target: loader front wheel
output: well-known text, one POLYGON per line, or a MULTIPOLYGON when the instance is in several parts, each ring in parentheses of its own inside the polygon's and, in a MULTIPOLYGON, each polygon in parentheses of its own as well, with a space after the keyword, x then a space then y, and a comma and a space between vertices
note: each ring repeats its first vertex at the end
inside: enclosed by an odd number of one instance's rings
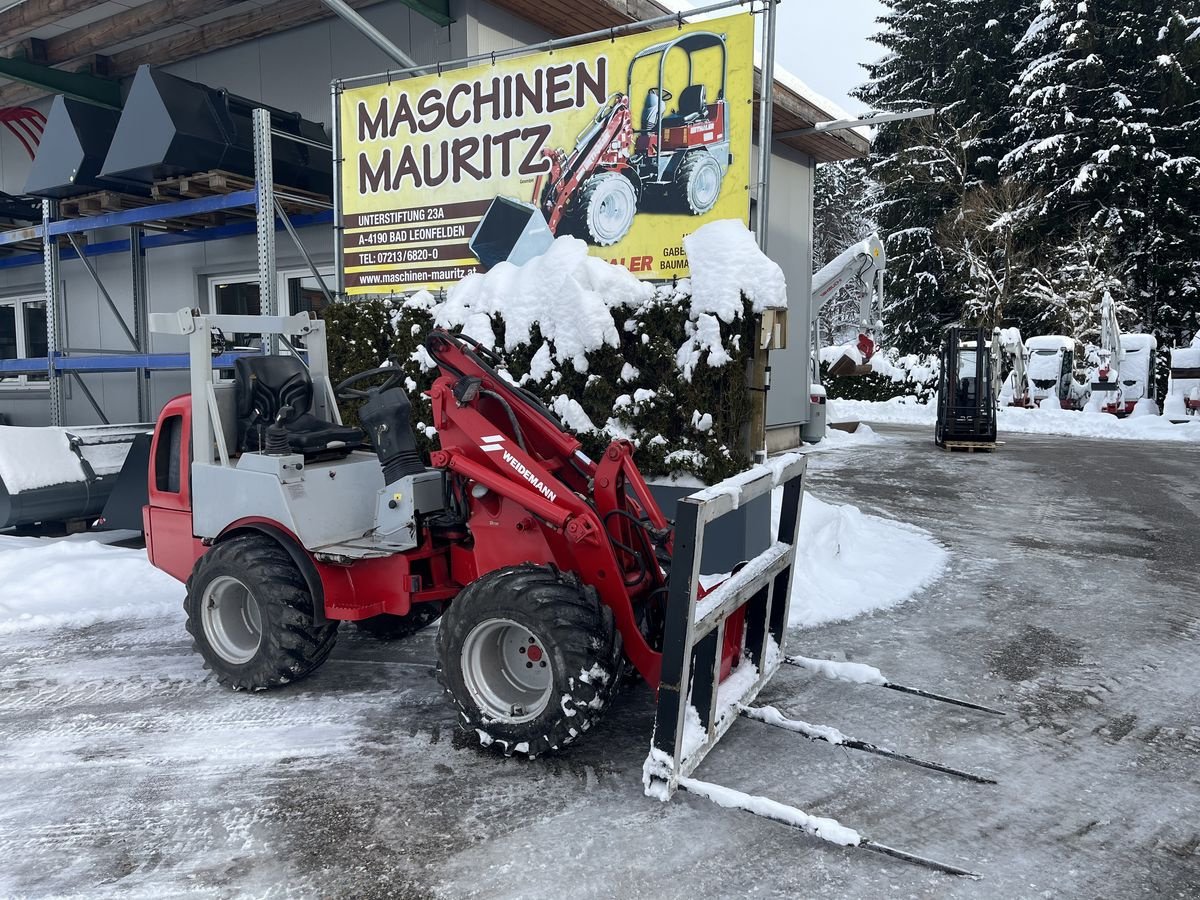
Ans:
POLYGON ((492 571, 471 584, 448 606, 439 633, 440 674, 465 730, 475 732, 481 743, 509 755, 520 754, 530 758, 566 747, 595 724, 610 703, 618 682, 620 653, 612 616, 592 589, 584 587, 575 575, 546 566, 527 564, 492 571))
POLYGON ((313 601, 304 577, 287 552, 270 538, 249 534, 219 543, 201 557, 188 580, 185 602, 186 628, 195 640, 195 646, 220 683, 237 690, 260 690, 297 680, 309 674, 327 658, 336 640, 338 622, 318 625, 313 622, 313 601))

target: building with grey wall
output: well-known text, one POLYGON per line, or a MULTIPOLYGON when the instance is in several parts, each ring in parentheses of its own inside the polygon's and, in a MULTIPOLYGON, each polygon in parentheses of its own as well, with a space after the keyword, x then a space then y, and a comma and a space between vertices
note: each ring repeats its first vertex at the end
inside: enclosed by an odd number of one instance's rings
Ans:
MULTIPOLYGON (((188 19, 184 8, 202 5, 174 2, 175 19, 164 18, 157 29, 145 20, 166 3, 160 0, 116 2, 75 4, 78 11, 45 21, 26 8, 24 23, 38 25, 21 38, 30 54, 47 53, 49 66, 60 56, 110 38, 112 43, 97 49, 97 77, 125 84, 141 62, 330 125, 330 81, 386 70, 392 62, 369 41, 315 0, 224 4, 188 19), (121 40, 123 23, 134 23, 138 8, 145 14, 135 36, 121 40)), ((587 0, 573 5, 519 0, 451 0, 444 8, 452 22, 443 25, 419 2, 388 1, 353 4, 417 63, 432 63, 510 48, 662 14, 664 9, 650 0, 587 0)), ((865 154, 866 140, 851 132, 777 139, 773 146, 768 252, 783 266, 789 284, 790 347, 773 353, 774 385, 768 404, 768 424, 785 429, 805 421, 808 415, 809 353, 807 330, 812 253, 812 191, 816 163, 865 154)), ((187 306, 226 312, 250 311, 257 302, 258 263, 253 233, 217 240, 156 247, 145 252, 145 275, 149 312, 168 312, 187 306)), ((0 359, 45 355, 46 299, 40 255, 25 248, 0 250, 0 359)), ((79 259, 64 259, 59 270, 63 345, 97 353, 126 351, 130 345, 100 290, 79 259)), ((112 423, 138 420, 138 374, 117 372, 82 375, 91 399, 69 378, 62 383, 63 423, 83 425, 98 421, 93 399, 112 423)), ((46 377, 27 374, 0 378, 0 412, 11 424, 42 425, 50 422, 46 377)), ((278 288, 298 310, 323 303, 300 253, 285 239, 278 240, 278 288)), ((776 133, 789 133, 835 117, 812 99, 778 82, 774 116, 776 133)), ((90 257, 90 262, 118 309, 130 317, 134 272, 128 252, 90 257)), ((0 192, 20 195, 30 169, 30 159, 15 134, 0 130, 0 192)), ((298 231, 311 258, 330 276, 334 272, 333 228, 321 223, 298 231)), ((14 83, 0 89, 0 106, 27 106, 46 112, 52 98, 46 85, 14 83)), ((171 397, 186 390, 185 372, 152 372, 147 387, 152 415, 171 397)), ((148 337, 151 353, 183 352, 181 340, 157 334, 148 337)), ((91 244, 127 239, 127 229, 89 232, 91 244)), ((19 50, 7 12, 0 12, 0 33, 8 33, 9 52, 19 50)), ((72 8, 70 3, 29 0, 23 7, 72 8)))

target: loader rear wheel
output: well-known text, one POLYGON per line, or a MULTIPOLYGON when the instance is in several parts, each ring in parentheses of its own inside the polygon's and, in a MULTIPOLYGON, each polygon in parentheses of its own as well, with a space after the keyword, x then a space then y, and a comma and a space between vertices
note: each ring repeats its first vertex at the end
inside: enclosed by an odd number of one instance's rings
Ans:
POLYGON ((701 215, 710 211, 715 205, 720 194, 723 173, 717 160, 706 151, 690 153, 681 163, 675 178, 680 205, 683 211, 696 215, 701 215))
POLYGON ((287 552, 270 538, 244 535, 219 543, 201 557, 188 580, 184 606, 187 617, 186 626, 207 666, 220 683, 235 689, 263 690, 303 678, 324 662, 336 641, 338 622, 318 626, 313 620, 313 600, 304 578, 287 552))
POLYGON ((436 602, 426 602, 413 605, 409 613, 402 615, 387 614, 376 616, 355 622, 357 629, 366 633, 379 640, 390 641, 406 638, 425 628, 441 617, 445 608, 444 604, 436 602))
POLYGON ((547 566, 525 564, 489 572, 465 588, 449 606, 439 632, 440 673, 449 695, 459 711, 462 728, 476 733, 482 745, 530 758, 566 747, 599 720, 616 691, 620 665, 620 649, 611 614, 592 589, 584 587, 575 575, 547 566))
POLYGON ((637 209, 637 195, 632 183, 623 175, 612 171, 592 176, 585 184, 571 216, 572 232, 589 243, 604 246, 615 244, 625 236, 632 226, 637 209))

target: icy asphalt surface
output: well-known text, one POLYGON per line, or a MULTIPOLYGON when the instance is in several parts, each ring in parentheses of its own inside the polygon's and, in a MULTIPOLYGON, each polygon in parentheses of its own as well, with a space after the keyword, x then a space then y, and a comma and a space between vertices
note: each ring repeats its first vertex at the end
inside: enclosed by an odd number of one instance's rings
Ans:
POLYGON ((960 694, 1012 710, 1005 720, 957 710, 872 687, 853 687, 783 670, 762 697, 794 716, 902 750, 996 775, 999 786, 978 786, 878 758, 843 751, 748 722, 738 723, 698 776, 834 817, 875 839, 979 871, 981 882, 953 879, 866 852, 827 846, 794 831, 681 794, 667 805, 643 797, 639 779, 653 712, 646 689, 628 692, 599 729, 565 756, 530 763, 482 755, 460 733, 433 677, 433 632, 398 645, 381 645, 346 628, 332 658, 313 678, 283 691, 234 695, 207 681, 176 618, 0 637, 0 896, 161 897, 176 896, 463 897, 1141 898, 1200 897, 1200 453, 1181 446, 1014 435, 995 455, 950 455, 934 448, 925 429, 882 429, 889 442, 813 457, 811 487, 824 499, 915 522, 933 532, 954 554, 948 573, 939 583, 901 608, 792 635, 792 651, 870 662, 898 681, 960 694))

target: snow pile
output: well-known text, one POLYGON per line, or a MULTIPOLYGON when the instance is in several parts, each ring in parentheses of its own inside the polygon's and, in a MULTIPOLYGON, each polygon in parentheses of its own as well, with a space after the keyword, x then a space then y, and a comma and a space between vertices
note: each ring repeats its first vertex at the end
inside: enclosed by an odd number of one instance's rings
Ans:
MULTIPOLYGON (((1126 440, 1155 440, 1191 443, 1200 443, 1200 421, 1174 425, 1166 416, 1142 415, 1121 419, 1109 414, 1090 410, 1074 411, 1051 408, 1026 409, 1002 406, 999 410, 998 429, 1002 440, 1004 433, 1046 434, 1126 440)), ((936 407, 932 404, 917 403, 909 398, 894 398, 888 401, 878 402, 850 400, 829 400, 830 421, 867 421, 878 423, 933 426, 936 420, 936 407)))
POLYGON ((687 286, 690 291, 690 317, 684 328, 689 339, 679 348, 676 357, 677 365, 687 380, 691 380, 696 366, 705 352, 709 366, 720 367, 732 360, 722 341, 720 322, 731 323, 742 316, 746 301, 757 314, 771 308, 785 308, 787 304, 786 284, 782 269, 759 249, 755 237, 740 220, 729 219, 707 223, 683 239, 691 273, 687 286))
MULTIPOLYGON (((802 505, 799 540, 791 599, 789 625, 809 626, 852 618, 864 613, 901 604, 941 575, 950 554, 925 531, 912 525, 865 514, 853 505, 833 505, 806 492, 802 505)), ((774 502, 782 502, 778 491, 774 502)))
POLYGON ((886 442, 886 438, 874 431, 869 425, 863 423, 858 425, 854 432, 848 432, 837 428, 827 427, 824 437, 820 443, 807 448, 805 452, 818 452, 848 448, 856 446, 876 444, 886 442))
POLYGON ((10 494, 70 482, 85 481, 85 475, 79 456, 72 448, 66 430, 59 428, 42 428, 11 426, 0 426, 0 479, 10 494))
POLYGON ((728 219, 707 223, 685 238, 684 245, 690 267, 692 286, 692 317, 709 314, 718 316, 722 321, 729 322, 743 313, 742 294, 750 302, 755 312, 787 306, 786 282, 781 267, 761 251, 754 236, 740 220, 728 219))
POLYGON ((179 610, 185 589, 178 581, 151 566, 144 551, 107 546, 99 541, 28 539, 0 536, 0 635, 36 628, 89 625, 101 621, 156 616, 179 610))
POLYGON ((325 312, 333 380, 380 365, 380 360, 395 358, 413 402, 419 449, 426 451, 436 437, 426 392, 432 383, 434 364, 423 343, 432 327, 459 328, 498 356, 497 374, 526 388, 550 405, 580 439, 588 456, 599 457, 612 439, 629 440, 636 449, 639 468, 648 475, 689 472, 712 484, 749 466, 741 431, 754 403, 743 376, 755 346, 755 309, 786 301, 782 271, 762 254, 742 222, 706 224, 688 239, 695 276, 656 286, 636 279, 624 268, 587 255, 585 244, 571 237, 558 238, 544 255, 519 266, 504 263, 466 278, 442 297, 419 291, 337 305, 325 312))
POLYGON ((653 295, 653 287, 635 278, 628 270, 589 256, 584 241, 564 236, 557 238, 547 252, 520 266, 503 261, 485 273, 472 273, 451 289, 445 301, 433 308, 434 323, 443 328, 461 327, 464 333, 490 348, 497 346, 492 317, 502 316, 505 328, 504 349, 510 351, 531 341, 531 329, 536 323, 558 363, 571 362, 577 371, 587 372, 587 353, 605 345, 618 347, 618 333, 609 306, 643 303, 653 295))
POLYGON ((867 421, 879 424, 911 424, 918 425, 927 424, 932 427, 936 420, 936 407, 931 403, 923 403, 911 396, 898 396, 883 401, 831 398, 828 402, 828 421, 835 422, 867 421))

